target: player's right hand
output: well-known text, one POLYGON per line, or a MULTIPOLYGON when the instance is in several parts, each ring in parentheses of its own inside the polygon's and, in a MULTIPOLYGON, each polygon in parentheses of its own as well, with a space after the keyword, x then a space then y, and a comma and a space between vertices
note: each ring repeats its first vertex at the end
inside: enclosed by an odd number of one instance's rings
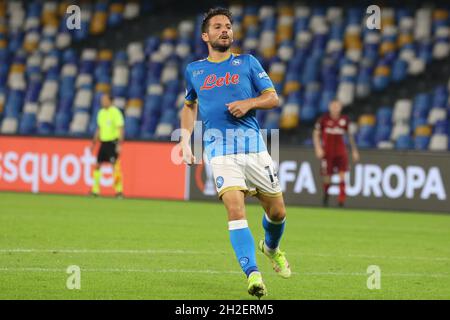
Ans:
POLYGON ((324 152, 323 148, 317 148, 315 151, 316 156, 318 159, 322 159, 324 156, 324 152))
POLYGON ((196 162, 196 158, 195 157, 192 153, 190 146, 181 144, 181 149, 183 162, 187 164, 187 165, 191 165, 195 163, 196 162))

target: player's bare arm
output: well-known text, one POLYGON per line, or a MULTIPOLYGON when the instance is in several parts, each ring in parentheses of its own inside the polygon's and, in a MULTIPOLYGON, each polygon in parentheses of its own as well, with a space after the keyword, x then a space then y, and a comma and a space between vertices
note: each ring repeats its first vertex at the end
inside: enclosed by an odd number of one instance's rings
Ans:
POLYGON ((357 147, 353 134, 349 133, 348 134, 349 144, 350 144, 352 156, 353 162, 358 162, 360 159, 359 151, 358 151, 357 147))
POLYGON ((124 140, 124 126, 122 126, 118 128, 119 132, 119 136, 117 145, 116 146, 116 153, 119 154, 121 150, 121 145, 124 140))
POLYGON ((189 165, 193 164, 196 160, 192 153, 190 145, 190 138, 194 128, 195 121, 197 117, 198 105, 196 101, 192 104, 185 104, 181 112, 181 139, 180 144, 182 153, 183 161, 189 165))
POLYGON ((316 157, 321 160, 324 156, 324 151, 321 143, 320 136, 320 130, 316 128, 313 131, 313 140, 316 157))
POLYGON ((235 117, 240 118, 244 116, 249 111, 253 109, 271 109, 275 108, 279 106, 279 99, 277 93, 274 91, 266 91, 256 98, 252 98, 244 100, 235 101, 231 103, 226 104, 230 113, 235 117))

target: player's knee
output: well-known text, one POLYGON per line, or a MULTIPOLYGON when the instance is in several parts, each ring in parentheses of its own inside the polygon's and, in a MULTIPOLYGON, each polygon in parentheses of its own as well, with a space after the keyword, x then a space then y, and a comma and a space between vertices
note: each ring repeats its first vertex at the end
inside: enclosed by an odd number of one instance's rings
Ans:
POLYGON ((227 208, 229 220, 240 220, 245 219, 245 211, 244 206, 237 204, 235 205, 229 205, 227 208))
POLYGON ((275 205, 270 208, 270 216, 269 218, 273 221, 279 221, 283 220, 286 216, 286 210, 284 205, 275 205))

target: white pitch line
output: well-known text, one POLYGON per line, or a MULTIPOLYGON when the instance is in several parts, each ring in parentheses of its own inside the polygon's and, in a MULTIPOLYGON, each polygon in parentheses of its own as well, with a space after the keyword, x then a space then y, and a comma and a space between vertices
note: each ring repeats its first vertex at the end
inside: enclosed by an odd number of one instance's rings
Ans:
POLYGON ((90 253, 98 254, 96 253, 103 254, 188 254, 192 255, 217 254, 217 252, 210 251, 212 252, 193 251, 177 249, 148 249, 140 250, 118 249, 59 249, 27 249, 18 248, 14 249, 0 249, 0 254, 3 253, 53 253, 55 254, 60 253, 71 253, 92 254, 90 253))
MULTIPOLYGON (((198 255, 222 255, 227 254, 227 252, 211 251, 195 251, 179 249, 38 249, 16 248, 10 249, 0 249, 0 254, 19 253, 63 253, 86 254, 175 254, 198 255)), ((450 257, 431 257, 409 256, 380 256, 376 255, 354 254, 341 255, 320 253, 309 253, 289 252, 288 255, 295 256, 308 256, 325 257, 348 258, 388 259, 403 260, 415 260, 438 261, 450 261, 450 257)))
POLYGON ((378 259, 382 259, 415 260, 439 261, 450 261, 450 257, 432 257, 410 256, 385 256, 375 255, 355 254, 339 255, 333 254, 311 253, 301 253, 297 254, 293 254, 296 255, 313 256, 322 257, 340 257, 347 258, 345 257, 354 258, 361 258, 378 259))
MULTIPOLYGON (((239 271, 200 270, 180 269, 131 269, 109 268, 100 269, 96 268, 81 268, 81 272, 108 273, 181 273, 204 274, 243 274, 239 271)), ((293 275, 306 276, 362 276, 366 277, 368 275, 362 272, 292 272, 293 275)), ((0 267, 0 272, 46 272, 65 273, 66 269, 54 268, 42 268, 34 267, 18 268, 0 267)), ((442 273, 383 273, 382 277, 415 277, 438 278, 449 278, 450 274, 442 273)), ((265 273, 265 276, 277 276, 275 273, 265 273)))

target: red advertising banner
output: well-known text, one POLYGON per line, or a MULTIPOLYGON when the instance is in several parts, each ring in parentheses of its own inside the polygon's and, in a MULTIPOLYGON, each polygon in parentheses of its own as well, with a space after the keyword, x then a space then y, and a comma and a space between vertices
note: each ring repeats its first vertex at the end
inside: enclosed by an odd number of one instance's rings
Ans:
MULTIPOLYGON (((14 137, 0 136, 0 191, 42 192, 72 194, 88 194, 92 185, 92 173, 95 163, 97 150, 90 152, 90 140, 54 138, 22 137, 14 137)), ((186 171, 186 166, 174 164, 171 160, 171 154, 174 144, 168 143, 140 142, 125 142, 122 147, 121 160, 124 187, 123 192, 124 196, 183 200, 187 192, 185 183, 186 171)), ((114 195, 113 185, 112 166, 107 164, 102 166, 101 195, 114 195)))

